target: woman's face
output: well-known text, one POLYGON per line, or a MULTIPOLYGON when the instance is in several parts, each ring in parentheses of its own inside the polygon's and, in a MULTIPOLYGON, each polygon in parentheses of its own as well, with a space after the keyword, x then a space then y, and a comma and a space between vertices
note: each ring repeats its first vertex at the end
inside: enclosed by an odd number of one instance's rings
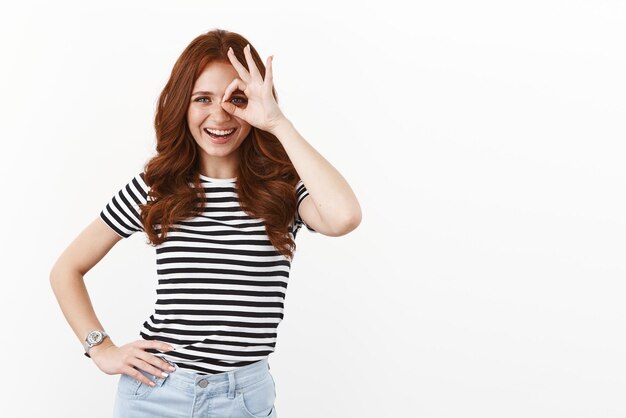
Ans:
MULTIPOLYGON (((245 121, 230 114, 223 109, 220 103, 228 86, 239 75, 231 63, 217 62, 209 63, 195 82, 187 113, 187 121, 191 133, 198 145, 204 174, 210 176, 235 176, 234 172, 238 166, 238 158, 237 149, 251 131, 251 125, 245 121), (227 132, 210 133, 206 130, 214 130, 231 131, 235 131, 222 139, 217 136, 227 132)), ((242 108, 247 105, 247 99, 242 91, 237 90, 231 94, 228 101, 242 108)))

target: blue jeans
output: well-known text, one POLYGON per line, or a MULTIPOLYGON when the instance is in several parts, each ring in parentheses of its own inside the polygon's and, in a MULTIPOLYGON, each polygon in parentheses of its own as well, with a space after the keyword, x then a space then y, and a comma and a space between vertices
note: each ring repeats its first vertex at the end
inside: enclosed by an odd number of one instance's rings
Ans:
POLYGON ((218 418, 225 417, 258 418, 265 417, 278 418, 274 404, 276 396, 275 383, 270 371, 268 360, 265 358, 252 364, 227 372, 212 375, 195 373, 182 369, 170 362, 176 369, 166 377, 154 376, 143 370, 135 368, 157 384, 153 387, 145 384, 125 374, 120 374, 114 408, 113 418, 152 418, 156 417, 169 418, 218 418))

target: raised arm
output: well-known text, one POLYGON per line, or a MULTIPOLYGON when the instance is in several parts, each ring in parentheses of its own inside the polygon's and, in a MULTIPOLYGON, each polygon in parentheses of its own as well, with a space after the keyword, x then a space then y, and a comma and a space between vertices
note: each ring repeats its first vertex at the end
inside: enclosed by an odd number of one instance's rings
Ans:
POLYGON ((226 111, 258 128, 271 133, 276 136, 283 146, 309 193, 300 206, 301 219, 317 231, 325 235, 336 236, 344 235, 356 228, 361 222, 361 210, 357 198, 347 182, 337 170, 301 136, 279 108, 272 91, 273 85, 272 56, 268 57, 265 75, 262 76, 251 54, 250 47, 248 44, 243 51, 249 69, 244 67, 231 49, 227 55, 240 77, 233 80, 226 90, 221 105, 226 111), (239 108, 227 100, 236 88, 243 91, 247 99, 247 106, 239 108))
POLYGON ((276 127, 272 132, 280 141, 309 193, 309 194, 302 202, 299 209, 302 219, 320 233, 331 236, 340 236, 349 233, 359 225, 362 217, 360 205, 351 187, 341 174, 310 144, 302 137, 289 120, 285 118, 276 127))

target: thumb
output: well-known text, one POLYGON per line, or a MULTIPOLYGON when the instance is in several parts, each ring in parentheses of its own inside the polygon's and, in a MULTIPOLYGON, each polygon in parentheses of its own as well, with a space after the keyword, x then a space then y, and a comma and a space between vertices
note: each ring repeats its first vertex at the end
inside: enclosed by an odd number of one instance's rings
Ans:
POLYGON ((229 102, 222 102, 221 105, 225 111, 226 110, 229 113, 237 117, 241 118, 242 114, 242 110, 240 108, 233 104, 229 102))

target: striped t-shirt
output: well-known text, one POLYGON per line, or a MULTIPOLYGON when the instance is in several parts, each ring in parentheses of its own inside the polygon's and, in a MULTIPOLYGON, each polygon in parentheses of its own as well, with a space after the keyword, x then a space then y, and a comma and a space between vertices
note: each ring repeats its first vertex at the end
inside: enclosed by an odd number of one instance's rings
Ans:
MULTIPOLYGON (((235 189, 236 178, 215 179, 200 174, 200 179, 206 195, 203 212, 200 216, 186 219, 172 225, 164 242, 156 247, 157 297, 154 312, 141 326, 139 334, 144 340, 158 340, 171 344, 176 350, 164 352, 153 349, 145 350, 192 372, 214 374, 232 370, 261 360, 274 351, 277 337, 277 327, 283 318, 284 304, 291 262, 276 250, 267 236, 263 220, 249 217, 240 207, 235 189)), ((99 217, 120 236, 126 238, 138 231, 144 231, 138 206, 147 202, 149 188, 141 172, 111 197, 99 217)), ((290 226, 290 233, 293 239, 304 224, 310 232, 317 232, 300 218, 299 207, 308 193, 301 179, 296 186, 297 208, 290 226)))

